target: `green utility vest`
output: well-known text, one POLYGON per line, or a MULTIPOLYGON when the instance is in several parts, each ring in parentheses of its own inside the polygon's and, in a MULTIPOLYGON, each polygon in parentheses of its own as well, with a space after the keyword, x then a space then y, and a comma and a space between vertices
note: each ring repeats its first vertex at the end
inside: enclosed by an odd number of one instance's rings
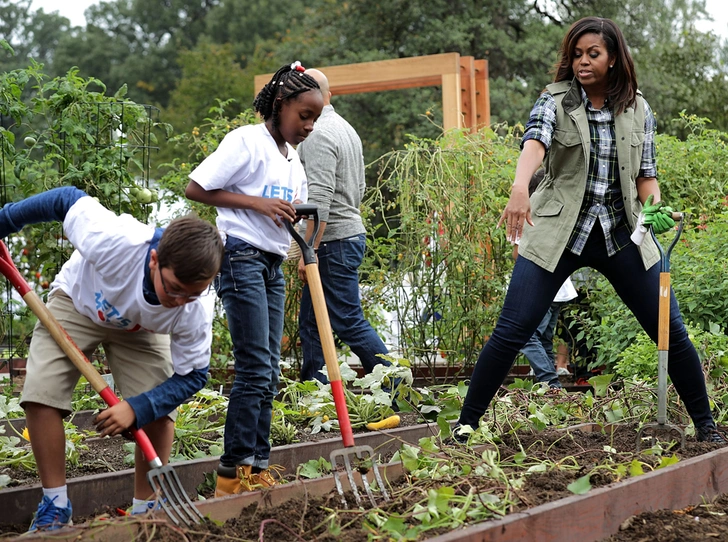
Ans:
MULTIPOLYGON (((531 197, 531 213, 534 226, 525 225, 519 248, 519 254, 552 273, 557 265, 575 227, 585 193, 590 150, 590 133, 586 112, 577 82, 564 81, 548 85, 547 89, 554 97, 557 105, 555 130, 550 148, 544 159, 545 177, 531 197)), ((639 92, 634 107, 629 107, 614 119, 619 176, 626 216, 631 228, 636 226, 642 206, 638 198, 635 180, 639 173, 645 135, 644 129, 645 115, 644 103, 639 92)), ((659 260, 659 253, 653 239, 648 234, 639 250, 647 270, 659 260)), ((598 221, 593 227, 601 228, 598 221)))

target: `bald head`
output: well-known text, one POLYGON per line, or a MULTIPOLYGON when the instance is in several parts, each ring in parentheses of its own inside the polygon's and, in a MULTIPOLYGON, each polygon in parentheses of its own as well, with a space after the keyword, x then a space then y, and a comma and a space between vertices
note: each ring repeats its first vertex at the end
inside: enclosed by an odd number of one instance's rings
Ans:
POLYGON ((319 84, 324 100, 324 105, 328 105, 330 101, 331 94, 328 80, 324 73, 318 70, 314 69, 308 69, 304 72, 313 78, 319 84))

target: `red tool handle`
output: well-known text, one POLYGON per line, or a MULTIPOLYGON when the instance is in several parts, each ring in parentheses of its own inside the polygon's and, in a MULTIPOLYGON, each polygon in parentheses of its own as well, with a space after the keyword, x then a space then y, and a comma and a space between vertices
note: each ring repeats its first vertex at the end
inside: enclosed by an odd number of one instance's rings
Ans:
MULTIPOLYGON (((28 306, 48 330, 54 339, 77 368, 99 394, 108 406, 113 406, 121 402, 106 382, 67 333, 41 300, 24 279, 12 261, 6 245, 0 240, 0 271, 10 282, 23 298, 28 306)), ((143 430, 130 427, 129 431, 141 449, 146 460, 154 469, 163 466, 150 440, 143 430)))

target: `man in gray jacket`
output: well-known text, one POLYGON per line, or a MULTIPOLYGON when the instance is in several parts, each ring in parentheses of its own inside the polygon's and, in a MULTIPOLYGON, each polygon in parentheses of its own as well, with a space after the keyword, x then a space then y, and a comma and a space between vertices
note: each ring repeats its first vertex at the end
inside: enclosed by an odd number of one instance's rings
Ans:
MULTIPOLYGON (((312 76, 318 83, 324 98, 324 108, 311 134, 297 148, 308 179, 308 203, 318 205, 320 229, 314 244, 317 251, 319 270, 332 328, 338 338, 349 346, 367 372, 371 372, 377 363, 390 364, 377 355, 389 353, 380 337, 364 317, 360 299, 358 269, 362 262, 366 245, 366 236, 359 209, 365 189, 364 163, 361 140, 352 126, 335 112, 330 102, 331 94, 326 76, 318 70, 308 69, 305 74, 312 76)), ((320 371, 324 365, 323 354, 309 289, 307 285, 303 289, 299 318, 299 325, 303 354, 301 380, 316 379, 325 383, 327 379, 320 371)), ((306 284, 305 266, 302 257, 299 263, 299 275, 306 284)), ((310 220, 305 237, 309 240, 312 229, 310 220)))

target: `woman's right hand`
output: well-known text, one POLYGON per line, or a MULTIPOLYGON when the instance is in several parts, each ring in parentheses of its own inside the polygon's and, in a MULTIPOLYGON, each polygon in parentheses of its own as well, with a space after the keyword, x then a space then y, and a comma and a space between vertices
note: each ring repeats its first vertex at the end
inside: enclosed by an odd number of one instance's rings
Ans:
POLYGON ((511 195, 505 209, 502 214, 497 226, 500 227, 505 221, 506 227, 506 237, 508 241, 514 244, 519 242, 523 231, 524 223, 527 222, 532 226, 530 202, 527 186, 514 185, 511 192, 511 195))
POLYGON ((511 194, 506 207, 502 214, 497 227, 506 222, 506 236, 508 241, 514 244, 519 242, 526 221, 532 226, 529 192, 529 184, 533 175, 541 165, 545 154, 545 145, 538 140, 530 139, 525 142, 516 167, 515 181, 511 189, 511 194))

